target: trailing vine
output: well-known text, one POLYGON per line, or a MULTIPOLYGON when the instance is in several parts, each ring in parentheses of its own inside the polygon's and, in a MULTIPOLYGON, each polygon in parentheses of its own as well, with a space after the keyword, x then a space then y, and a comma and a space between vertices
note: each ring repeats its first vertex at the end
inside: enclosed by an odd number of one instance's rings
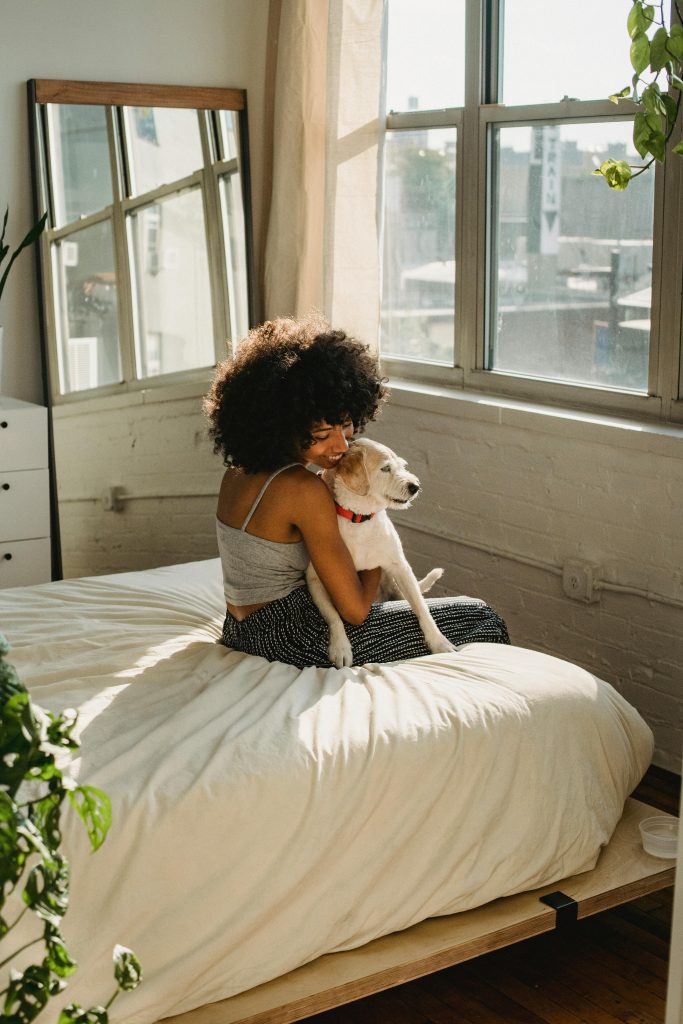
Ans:
MULTIPOLYGON (((5 657, 10 647, 0 635, 0 968, 7 977, 0 992, 0 1021, 4 1024, 29 1024, 66 985, 78 966, 67 950, 60 927, 69 904, 69 863, 61 851, 61 811, 65 799, 84 822, 93 852, 103 844, 112 821, 109 797, 94 786, 78 785, 63 773, 57 762, 80 747, 72 735, 78 717, 72 709, 55 716, 34 703, 5 657), (15 929, 30 911, 37 926, 28 941, 14 940, 15 929), (40 947, 38 961, 18 970, 19 955, 34 947, 40 947)), ((113 958, 116 988, 106 1005, 86 1009, 72 1002, 59 1013, 59 1024, 108 1024, 108 1009, 121 990, 134 990, 141 979, 141 966, 131 950, 116 945, 113 958)))
MULTIPOLYGON (((616 190, 625 190, 630 181, 650 168, 655 161, 664 162, 668 144, 677 123, 683 88, 683 11, 682 0, 672 0, 672 25, 668 26, 663 0, 654 5, 643 0, 634 0, 626 22, 630 38, 630 61, 634 71, 631 84, 608 98, 617 104, 623 99, 628 99, 639 106, 634 118, 633 139, 635 148, 646 163, 634 166, 623 160, 607 159, 593 173, 603 176, 610 187, 616 190)), ((683 155, 683 141, 672 147, 672 153, 683 155)))

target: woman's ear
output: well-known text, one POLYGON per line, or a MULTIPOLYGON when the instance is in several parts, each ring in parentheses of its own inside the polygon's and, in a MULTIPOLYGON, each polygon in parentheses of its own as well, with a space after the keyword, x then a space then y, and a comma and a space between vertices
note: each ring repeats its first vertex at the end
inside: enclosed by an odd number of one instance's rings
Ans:
POLYGON ((345 487, 353 493, 363 496, 367 495, 370 490, 369 476, 365 464, 365 453, 363 447, 352 445, 341 460, 337 469, 337 475, 341 480, 345 487))

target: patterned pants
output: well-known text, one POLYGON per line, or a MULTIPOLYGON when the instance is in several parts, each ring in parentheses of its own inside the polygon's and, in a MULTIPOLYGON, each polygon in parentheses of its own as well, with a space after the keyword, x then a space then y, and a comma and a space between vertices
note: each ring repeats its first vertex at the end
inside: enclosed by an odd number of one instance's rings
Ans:
MULTIPOLYGON (((280 661, 301 668, 309 666, 331 667, 328 655, 329 631, 306 586, 300 586, 285 597, 274 601, 238 622, 228 613, 225 619, 222 639, 225 646, 272 661, 280 661)), ((415 616, 406 601, 388 601, 373 604, 366 620, 359 626, 344 625, 352 647, 355 665, 392 662, 430 654, 415 616)), ((506 625, 493 609, 483 602, 475 599, 434 598, 426 600, 432 615, 443 634, 455 645, 474 642, 510 643, 506 625)))

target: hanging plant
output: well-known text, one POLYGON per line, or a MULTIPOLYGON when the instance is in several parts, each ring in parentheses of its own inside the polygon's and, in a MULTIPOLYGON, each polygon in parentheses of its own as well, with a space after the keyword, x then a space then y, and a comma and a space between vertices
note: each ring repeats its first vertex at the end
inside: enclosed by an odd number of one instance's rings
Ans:
MULTIPOLYGON (((683 0, 671 0, 672 22, 668 27, 664 11, 664 3, 653 4, 640 0, 635 0, 628 16, 627 27, 631 41, 630 60, 634 72, 631 84, 608 98, 617 104, 623 99, 630 99, 638 108, 634 118, 633 139, 635 148, 646 163, 634 166, 623 160, 607 159, 593 173, 604 177, 610 187, 616 190, 625 190, 630 181, 650 168, 655 161, 664 162, 667 146, 677 122, 683 86, 683 0)), ((683 155, 683 141, 672 148, 673 153, 683 155)))
MULTIPOLYGON (((69 904, 69 863, 61 851, 61 807, 66 800, 83 820, 93 851, 98 849, 105 840, 112 819, 109 797, 94 786, 75 784, 57 764, 57 758, 80 747, 72 735, 78 717, 72 709, 55 716, 34 703, 5 657, 10 647, 0 635, 0 967, 9 968, 9 981, 0 995, 4 1000, 0 1021, 13 1024, 30 1024, 53 997, 61 993, 78 967, 66 948, 60 926, 69 904), (11 951, 14 930, 28 912, 36 916, 39 935, 11 951), (12 967, 19 954, 32 947, 40 947, 39 961, 20 970, 12 967), (10 907, 14 920, 4 919, 10 907)), ((109 1007, 120 991, 135 989, 141 980, 141 967, 134 953, 122 946, 114 947, 115 991, 107 1003, 87 1010, 72 1002, 59 1014, 59 1024, 107 1024, 109 1007)))

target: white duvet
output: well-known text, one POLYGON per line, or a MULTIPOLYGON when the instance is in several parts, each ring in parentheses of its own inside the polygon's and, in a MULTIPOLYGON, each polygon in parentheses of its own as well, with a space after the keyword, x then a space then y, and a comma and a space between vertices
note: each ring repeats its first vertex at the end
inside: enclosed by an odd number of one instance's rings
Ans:
POLYGON ((12 645, 10 658, 35 699, 51 710, 79 707, 81 748, 73 773, 110 793, 115 819, 105 846, 91 856, 81 825, 67 812, 66 838, 73 871, 71 906, 64 923, 65 935, 81 966, 63 996, 87 1006, 107 999, 112 992, 111 951, 116 942, 134 948, 144 965, 145 979, 137 991, 121 996, 112 1008, 113 1018, 143 1024, 252 987, 329 951, 351 948, 431 916, 457 912, 590 869, 616 826, 625 801, 650 763, 653 736, 638 714, 613 688, 578 667, 539 653, 503 645, 469 644, 452 654, 353 669, 301 670, 232 652, 217 644, 224 612, 219 562, 214 560, 154 570, 0 591, 0 628, 12 645))

